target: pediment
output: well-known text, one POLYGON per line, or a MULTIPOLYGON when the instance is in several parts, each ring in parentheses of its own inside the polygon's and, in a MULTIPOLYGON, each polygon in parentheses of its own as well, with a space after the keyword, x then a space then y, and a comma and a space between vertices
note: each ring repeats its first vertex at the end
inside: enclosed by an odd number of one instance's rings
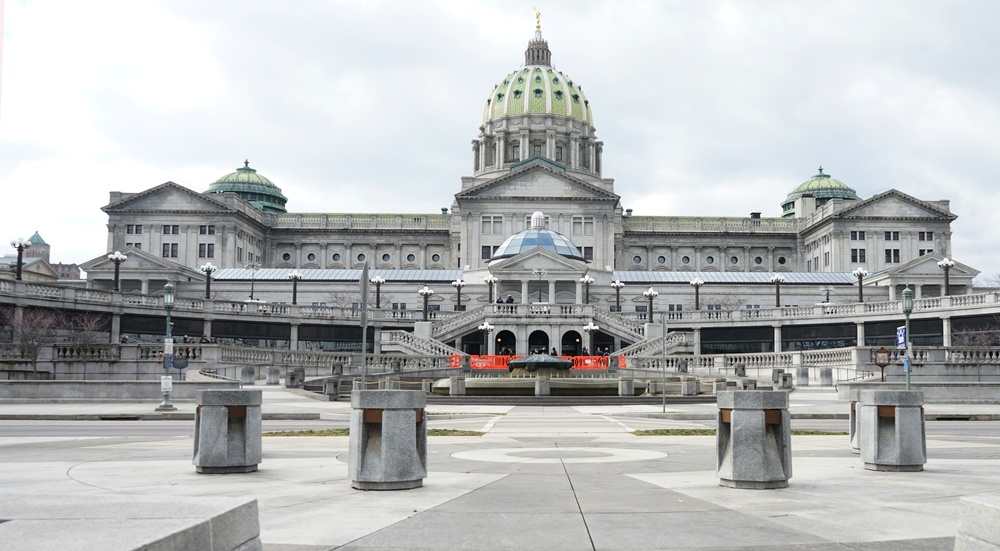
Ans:
MULTIPOLYGON (((121 273, 138 272, 184 272, 186 277, 203 278, 204 274, 198 271, 174 262, 151 254, 143 250, 128 247, 120 251, 127 256, 127 260, 121 264, 120 269, 121 273)), ((114 272, 114 264, 105 254, 80 264, 81 269, 88 273, 114 272)))
POLYGON ((31 279, 46 279, 55 280, 59 279, 59 275, 48 262, 41 258, 36 258, 32 259, 26 259, 22 266, 22 273, 36 276, 31 279))
POLYGON ((526 199, 536 200, 555 199, 617 201, 620 196, 567 174, 553 169, 545 165, 533 165, 476 186, 455 195, 457 200, 526 199))
POLYGON ((538 270, 554 273, 565 273, 570 272, 582 274, 589 269, 585 262, 569 259, 545 249, 539 247, 513 257, 491 262, 489 266, 490 271, 502 279, 504 274, 516 274, 520 277, 524 277, 538 270))
POLYGON ((161 211, 184 212, 211 212, 230 211, 230 208, 210 197, 174 183, 168 182, 142 192, 130 195, 103 208, 107 212, 152 212, 161 211))
POLYGON ((897 190, 889 190, 858 203, 838 213, 837 217, 843 219, 919 219, 952 220, 957 218, 954 214, 940 209, 931 204, 908 195, 897 190))
MULTIPOLYGON (((897 276, 925 276, 940 277, 942 273, 942 269, 936 264, 944 258, 937 253, 921 256, 893 268, 885 271, 886 275, 897 276)), ((956 260, 954 266, 949 269, 949 274, 951 278, 974 277, 981 272, 956 260)))

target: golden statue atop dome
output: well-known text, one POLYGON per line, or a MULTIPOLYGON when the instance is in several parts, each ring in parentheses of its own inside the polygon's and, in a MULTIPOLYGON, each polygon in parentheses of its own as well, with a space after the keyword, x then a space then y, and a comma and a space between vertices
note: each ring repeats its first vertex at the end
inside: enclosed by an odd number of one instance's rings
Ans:
POLYGON ((540 30, 541 26, 540 24, 541 12, 536 8, 534 8, 536 21, 536 29, 540 30))

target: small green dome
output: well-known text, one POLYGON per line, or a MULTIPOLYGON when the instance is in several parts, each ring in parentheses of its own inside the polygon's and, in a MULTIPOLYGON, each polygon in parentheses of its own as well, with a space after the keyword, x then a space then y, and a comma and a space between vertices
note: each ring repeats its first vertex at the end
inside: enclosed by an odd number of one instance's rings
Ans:
POLYGON ((818 173, 792 190, 782 203, 783 216, 794 216, 794 205, 796 200, 806 195, 812 195, 816 200, 816 207, 821 206, 832 199, 861 200, 854 189, 824 173, 820 166, 818 173))
POLYGON ((220 178, 213 183, 205 193, 215 193, 232 192, 251 203, 257 208, 265 212, 271 212, 286 213, 285 206, 287 199, 276 185, 263 175, 258 174, 256 170, 249 167, 249 162, 245 161, 244 167, 239 168, 235 171, 220 178))
POLYGON ((570 117, 593 125, 592 113, 587 99, 580 85, 567 75, 553 68, 550 63, 551 53, 540 31, 536 31, 534 39, 530 41, 526 54, 524 67, 505 76, 487 98, 483 113, 483 124, 509 116, 532 114, 554 115, 570 117))

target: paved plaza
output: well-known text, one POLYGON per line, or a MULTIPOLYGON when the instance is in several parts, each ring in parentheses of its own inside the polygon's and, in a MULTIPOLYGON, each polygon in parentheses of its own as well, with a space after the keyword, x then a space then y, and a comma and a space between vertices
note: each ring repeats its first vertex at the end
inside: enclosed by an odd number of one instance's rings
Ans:
MULTIPOLYGON (((81 434, 0 437, 0 493, 54 494, 76 498, 109 494, 157 499, 168 509, 173 501, 199 496, 257 498, 262 542, 267 551, 467 549, 500 550, 784 550, 807 551, 864 550, 952 550, 959 523, 959 497, 1000 493, 1000 435, 968 427, 996 427, 995 421, 951 423, 964 430, 928 430, 928 461, 922 473, 885 473, 864 470, 846 435, 792 436, 793 470, 789 488, 776 490, 738 490, 718 486, 714 436, 634 436, 632 429, 709 427, 715 404, 669 406, 675 420, 659 415, 661 406, 553 407, 428 405, 431 427, 483 431, 482 437, 429 436, 429 473, 422 489, 389 492, 359 491, 350 488, 347 437, 265 437, 260 471, 246 474, 198 475, 192 465, 192 432, 166 435, 89 435, 85 429, 101 422, 73 419, 148 413, 155 404, 0 404, 2 426, 77 422, 81 434)), ((346 426, 348 403, 313 401, 275 387, 265 387, 264 416, 318 415, 332 426, 346 426)), ((810 388, 792 392, 790 410, 794 418, 829 418, 830 429, 847 431, 847 403, 837 401, 833 389, 810 388)), ((998 405, 930 405, 928 415, 997 415, 998 405)), ((49 549, 41 532, 37 544, 0 545, 5 549, 49 549)), ((180 403, 179 414, 193 414, 194 404, 180 403)), ((141 425, 180 424, 188 421, 160 421, 141 425)))

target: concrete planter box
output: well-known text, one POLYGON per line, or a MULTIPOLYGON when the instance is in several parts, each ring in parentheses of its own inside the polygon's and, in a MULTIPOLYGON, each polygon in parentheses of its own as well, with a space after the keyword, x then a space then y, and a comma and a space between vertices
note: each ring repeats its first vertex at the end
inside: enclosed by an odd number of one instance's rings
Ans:
POLYGON ((354 390, 351 395, 352 410, 350 424, 349 463, 349 474, 353 488, 365 490, 392 490, 420 488, 427 473, 427 425, 425 412, 426 395, 419 391, 389 390, 354 390))
POLYGON ((722 486, 751 489, 770 489, 787 487, 792 474, 790 434, 790 422, 787 393, 778 391, 727 391, 719 393, 717 423, 717 472, 722 486))
POLYGON ((261 410, 262 392, 258 390, 207 390, 199 392, 196 400, 197 408, 195 426, 193 462, 198 473, 215 474, 256 472, 262 456, 261 410))
POLYGON ((870 470, 906 472, 922 471, 926 460, 926 440, 923 404, 923 393, 919 391, 893 390, 880 391, 862 390, 859 394, 858 410, 860 454, 865 468, 870 470))

